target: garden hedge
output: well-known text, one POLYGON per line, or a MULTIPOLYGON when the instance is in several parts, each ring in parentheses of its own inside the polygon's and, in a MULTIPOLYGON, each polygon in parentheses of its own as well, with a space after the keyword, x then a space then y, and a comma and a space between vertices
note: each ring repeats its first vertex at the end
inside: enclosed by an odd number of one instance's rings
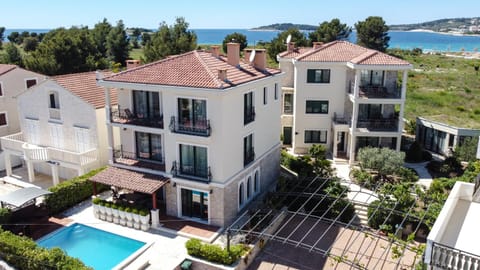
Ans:
POLYGON ((210 262, 219 263, 226 265, 230 265, 237 261, 246 250, 246 246, 240 244, 238 245, 232 245, 230 248, 230 252, 223 248, 218 245, 202 243, 199 239, 191 239, 186 242, 187 251, 189 255, 197 257, 202 258, 210 262))

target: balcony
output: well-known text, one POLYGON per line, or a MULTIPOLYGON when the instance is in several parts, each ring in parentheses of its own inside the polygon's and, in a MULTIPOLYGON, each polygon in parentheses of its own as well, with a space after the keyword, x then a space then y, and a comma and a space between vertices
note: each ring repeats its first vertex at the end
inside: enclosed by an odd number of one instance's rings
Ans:
POLYGON ((146 117, 141 114, 134 114, 128 109, 118 110, 120 109, 112 109, 110 116, 111 123, 113 123, 142 126, 148 127, 159 128, 163 129, 164 127, 163 118, 163 114, 158 117, 146 117))
POLYGON ((3 150, 7 149, 22 154, 25 160, 40 161, 50 161, 67 163, 80 166, 83 166, 91 163, 97 161, 98 152, 97 149, 93 149, 83 152, 76 152, 50 147, 44 147, 26 142, 23 136, 23 132, 11 135, 0 138, 3 150))
POLYGON ((255 119, 255 107, 253 106, 249 107, 246 107, 244 113, 244 125, 248 125, 247 124, 254 121, 255 119))
POLYGON ((157 161, 148 159, 144 159, 137 157, 136 153, 124 151, 122 146, 114 148, 114 163, 127 166, 147 169, 165 172, 165 164, 161 161, 157 161))
POLYGON ((192 122, 187 120, 181 121, 177 121, 174 115, 173 117, 172 115, 169 127, 172 132, 180 134, 194 135, 197 136, 209 137, 211 132, 210 120, 206 119, 196 120, 192 122))
POLYGON ((55 120, 61 120, 61 116, 60 109, 56 108, 49 108, 49 118, 55 120))
MULTIPOLYGON (((359 98, 376 99, 401 99, 401 85, 395 85, 397 84, 389 86, 373 85, 359 85, 359 98)), ((354 84, 352 81, 350 84, 348 93, 354 95, 354 84)))
POLYGON ((210 166, 209 165, 206 169, 196 168, 193 166, 188 165, 184 165, 179 162, 175 161, 173 161, 171 170, 171 174, 175 177, 177 177, 201 182, 208 183, 210 182, 212 177, 211 172, 210 166))
POLYGON ((253 147, 249 149, 247 149, 244 153, 244 166, 246 166, 252 162, 255 158, 255 152, 253 147))
POLYGON ((379 119, 366 119, 360 120, 360 118, 357 122, 357 129, 366 129, 369 131, 380 131, 393 132, 397 132, 398 130, 398 126, 399 122, 398 118, 381 118, 379 119))
POLYGON ((450 247, 434 242, 433 241, 432 247, 431 262, 430 264, 435 267, 442 269, 450 269, 454 270, 469 269, 478 269, 474 267, 480 265, 480 256, 450 247))

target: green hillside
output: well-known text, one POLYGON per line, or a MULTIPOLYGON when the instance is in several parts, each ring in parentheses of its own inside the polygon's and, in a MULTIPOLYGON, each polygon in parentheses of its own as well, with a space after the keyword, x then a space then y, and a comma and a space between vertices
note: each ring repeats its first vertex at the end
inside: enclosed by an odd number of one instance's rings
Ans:
POLYGON ((390 30, 407 31, 417 29, 429 30, 439 32, 445 32, 459 30, 463 29, 467 29, 471 26, 475 26, 480 24, 480 16, 475 18, 461 18, 441 19, 427 22, 411 24, 407 24, 391 25, 389 26, 390 30))
POLYGON ((301 30, 315 30, 319 27, 318 26, 303 24, 282 23, 281 23, 275 23, 277 24, 272 24, 270 25, 253 28, 250 30, 274 30, 283 31, 287 30, 291 28, 297 28, 301 30))

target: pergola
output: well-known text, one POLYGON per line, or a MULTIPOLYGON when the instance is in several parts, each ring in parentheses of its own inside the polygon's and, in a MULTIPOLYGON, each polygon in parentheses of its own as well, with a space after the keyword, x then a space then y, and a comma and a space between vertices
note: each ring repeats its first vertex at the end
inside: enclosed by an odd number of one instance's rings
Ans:
POLYGON ((99 183, 107 185, 130 190, 151 195, 152 197, 152 202, 153 210, 157 209, 157 205, 156 192, 162 188, 166 184, 170 181, 170 179, 159 175, 144 173, 113 167, 109 167, 89 179, 93 184, 94 195, 97 195, 97 188, 96 184, 99 183))
MULTIPOLYGON (((350 182, 342 181, 342 185, 348 187, 339 194, 333 195, 329 189, 324 189, 329 181, 338 181, 340 180, 316 177, 305 179, 293 179, 287 180, 290 185, 288 190, 272 192, 274 197, 285 198, 281 210, 276 207, 266 207, 247 211, 234 222, 227 230, 227 241, 237 238, 247 242, 252 242, 258 239, 272 240, 330 258, 335 262, 344 266, 343 268, 378 269, 398 269, 409 268, 416 263, 418 255, 418 243, 403 241, 391 236, 382 235, 368 226, 359 223, 355 214, 350 220, 343 220, 342 215, 355 204, 359 204, 358 197, 363 197, 362 200, 370 201, 374 199, 382 202, 385 198, 375 195, 380 186, 375 187, 372 193, 362 187, 350 182), (342 199, 345 203, 343 208, 334 210, 334 205, 342 199), (347 199, 345 197, 350 190, 357 190, 355 194, 347 199)), ((387 224, 387 220, 393 215, 402 216, 402 221, 395 230, 395 235, 400 235, 408 222, 415 221, 416 225, 411 230, 413 234, 417 234, 425 217, 425 213, 420 216, 414 211, 415 203, 410 206, 408 212, 401 212, 393 208, 385 208, 381 202, 372 212, 380 211, 387 212, 387 216, 382 224, 387 224)))

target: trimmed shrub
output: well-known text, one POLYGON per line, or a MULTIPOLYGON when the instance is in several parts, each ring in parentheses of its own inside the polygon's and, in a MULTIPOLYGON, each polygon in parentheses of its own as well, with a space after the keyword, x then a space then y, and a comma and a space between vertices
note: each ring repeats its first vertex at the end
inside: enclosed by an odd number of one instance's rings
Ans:
POLYGON ((416 141, 412 143, 409 149, 406 153, 405 160, 408 162, 421 162, 424 160, 423 153, 424 152, 420 144, 416 141))
POLYGON ((224 264, 225 265, 230 265, 237 261, 246 250, 246 246, 240 244, 238 245, 232 245, 230 248, 230 252, 218 245, 208 244, 203 243, 197 239, 191 239, 186 242, 186 245, 188 255, 199 257, 211 262, 224 264))
MULTIPOLYGON (((104 169, 105 168, 99 168, 101 169, 94 170, 86 174, 63 182, 55 186, 48 188, 53 193, 48 196, 47 195, 45 200, 46 206, 50 214, 56 214, 61 212, 85 200, 93 195, 93 185, 88 179, 104 169)), ((97 184, 97 191, 100 192, 108 189, 106 185, 97 184)))
POLYGON ((93 269, 84 265, 79 259, 73 258, 67 255, 59 248, 48 249, 40 247, 32 240, 30 238, 17 236, 12 233, 7 231, 2 231, 0 228, 0 254, 2 254, 2 259, 14 268, 27 270, 46 269, 93 269))
POLYGON ((398 169, 399 170, 395 173, 401 178, 402 178, 401 182, 415 182, 419 180, 419 177, 416 172, 412 169, 402 167, 398 169))
POLYGON ((0 208, 0 226, 1 228, 1 224, 8 224, 10 221, 11 215, 11 211, 7 208, 0 208))

